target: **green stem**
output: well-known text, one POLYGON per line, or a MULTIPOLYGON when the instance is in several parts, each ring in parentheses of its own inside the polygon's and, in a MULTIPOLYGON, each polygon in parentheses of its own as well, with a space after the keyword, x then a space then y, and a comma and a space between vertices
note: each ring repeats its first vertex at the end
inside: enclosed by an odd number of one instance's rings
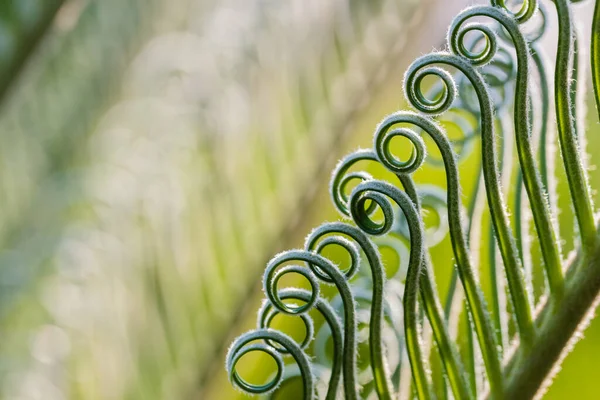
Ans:
POLYGON ((591 44, 591 65, 592 79, 597 110, 600 117, 600 0, 596 0, 595 5, 592 27, 591 44))
POLYGON ((358 399, 357 370, 357 321, 354 297, 346 276, 328 259, 316 253, 305 250, 294 249, 280 253, 272 258, 267 265, 263 278, 263 291, 270 302, 278 311, 288 314, 299 314, 310 309, 318 299, 319 293, 319 286, 315 276, 321 276, 325 275, 329 278, 327 282, 335 285, 339 292, 343 305, 344 341, 343 356, 344 360, 343 367, 343 376, 346 399, 358 399), (277 284, 282 275, 289 272, 300 274, 310 282, 312 289, 312 293, 315 298, 313 302, 306 303, 301 306, 292 307, 280 299, 277 284), (308 268, 295 265, 284 265, 291 262, 305 262, 308 268))
POLYGON ((522 263, 525 286, 531 303, 533 303, 533 287, 532 283, 533 271, 533 267, 531 257, 531 246, 529 230, 530 228, 530 216, 524 211, 523 196, 523 177, 520 170, 517 170, 515 181, 514 202, 514 220, 516 236, 517 246, 522 263))
POLYGON ((274 380, 263 385, 255 385, 247 382, 239 376, 236 370, 236 363, 246 354, 253 351, 259 351, 270 355, 277 365, 277 369, 281 373, 284 367, 283 361, 277 352, 270 346, 263 344, 251 344, 259 340, 274 342, 285 348, 294 359, 299 367, 303 385, 303 394, 297 397, 306 400, 314 399, 315 393, 315 381, 310 361, 308 357, 296 342, 288 336, 278 331, 270 329, 257 329, 246 333, 238 337, 232 344, 226 357, 226 368, 228 372, 230 381, 236 386, 247 393, 256 394, 268 394, 278 386, 281 380, 281 375, 278 375, 274 380))
MULTIPOLYGON (((461 52, 461 47, 458 41, 461 36, 459 31, 463 23, 468 19, 474 17, 490 17, 501 23, 509 32, 514 39, 520 35, 514 20, 501 10, 493 7, 475 6, 465 10, 455 18, 450 29, 450 43, 454 52, 462 55, 454 58, 450 61, 436 55, 438 62, 447 63, 454 66, 460 70, 469 78, 476 92, 481 108, 482 148, 483 171, 488 203, 499 248, 503 259, 512 301, 514 308, 520 339, 524 345, 532 345, 535 335, 531 314, 531 308, 522 277, 522 269, 514 238, 510 228, 502 193, 500 189, 500 179, 497 169, 498 165, 494 130, 493 106, 488 89, 479 72, 473 69, 472 65, 473 61, 461 52)), ((519 104, 525 96, 519 96, 516 104, 519 104)), ((477 28, 485 32, 484 24, 477 28)), ((521 140, 517 134, 517 141, 521 140)), ((521 124, 518 129, 523 129, 521 124)), ((525 140, 521 145, 526 145, 525 140)))
POLYGON ((579 40, 577 32, 574 27, 572 31, 573 37, 572 43, 573 49, 572 47, 571 70, 571 75, 569 93, 572 106, 573 104, 572 112, 573 130, 575 138, 579 141, 579 145, 583 148, 585 148, 585 142, 581 142, 586 138, 580 135, 580 129, 578 113, 580 104, 578 104, 578 97, 579 93, 577 89, 581 77, 579 71, 579 40))
MULTIPOLYGON (((505 350, 503 332, 508 335, 507 329, 505 329, 505 307, 506 305, 502 271, 497 264, 497 247, 494 238, 494 231, 491 222, 488 231, 488 252, 493 314, 496 326, 496 332, 500 355, 505 350)), ((502 110, 498 110, 497 119, 497 123, 499 130, 498 138, 500 142, 499 151, 499 168, 502 172, 503 183, 505 188, 510 188, 510 179, 512 175, 513 159, 512 145, 509 118, 506 118, 506 114, 501 114, 502 110)), ((527 274, 525 274, 525 283, 528 293, 530 288, 527 284, 527 274)), ((505 88, 506 93, 510 93, 509 88, 505 88)), ((521 252, 521 259, 524 264, 523 256, 521 252)), ((517 241, 517 246, 522 242, 517 241)), ((517 232, 517 240, 519 238, 518 231, 517 232)), ((518 248, 520 252, 522 248, 518 248)))
POLYGON ((566 281, 564 297, 561 302, 548 301, 540 313, 538 319, 542 319, 538 331, 540 336, 544 340, 538 340, 532 348, 527 351, 519 347, 507 365, 513 367, 507 370, 506 398, 533 398, 543 386, 544 382, 551 377, 552 373, 558 371, 555 367, 572 348, 570 342, 578 337, 577 332, 582 330, 588 324, 592 312, 598 304, 600 289, 600 242, 597 238, 587 256, 574 258, 574 264, 581 263, 583 268, 573 265, 569 268, 577 272, 566 281))
MULTIPOLYGON (((434 140, 441 153, 446 171, 448 215, 452 245, 459 274, 473 318, 473 322, 478 336, 490 384, 495 394, 502 399, 502 375, 493 328, 484 298, 475 276, 471 264, 461 217, 461 201, 458 168, 451 144, 438 125, 431 120, 417 114, 409 112, 397 112, 389 116, 381 122, 377 128, 374 141, 377 155, 380 160, 389 169, 393 169, 392 165, 386 164, 386 156, 387 152, 384 148, 386 135, 392 126, 403 123, 412 124, 420 128, 434 140)), ((442 63, 456 58, 448 54, 442 54, 442 63)), ((421 62, 428 63, 428 59, 421 62)))
POLYGON ((588 186, 586 174, 583 167, 578 141, 575 133, 572 98, 570 94, 572 57, 573 57, 573 31, 571 10, 567 0, 554 0, 557 11, 559 28, 555 76, 555 91, 556 111, 558 126, 560 147, 569 185, 572 200, 575 211, 584 252, 593 247, 595 239, 595 231, 593 209, 588 186))
MULTIPOLYGON (((468 226, 466 232, 466 245, 472 249, 470 246, 470 238, 474 220, 475 210, 479 201, 484 201, 481 195, 479 197, 481 177, 481 162, 474 168, 475 172, 475 179, 472 193, 468 207, 467 216, 468 226)), ((449 321, 453 308, 454 302, 459 300, 458 296, 455 295, 457 286, 458 276, 457 268, 453 268, 451 277, 444 305, 444 312, 446 321, 449 321)), ((471 252, 472 256, 473 252, 471 252)))
POLYGON ((494 235, 492 226, 490 224, 489 231, 489 239, 488 243, 489 247, 489 254, 490 274, 492 301, 492 306, 493 310, 492 314, 495 324, 496 340, 499 346, 499 352, 502 356, 503 348, 503 337, 501 315, 502 312, 500 304, 500 293, 498 289, 498 275, 496 261, 496 245, 493 237, 494 235))
POLYGON ((422 223, 414 205, 407 195, 394 186, 386 182, 377 180, 370 180, 361 183, 351 192, 349 203, 352 217, 361 230, 371 234, 382 234, 387 231, 369 219, 368 209, 365 205, 370 202, 375 202, 381 207, 385 218, 384 227, 390 227, 393 220, 393 212, 387 198, 391 198, 401 209, 405 216, 408 224, 410 235, 410 254, 403 301, 404 309, 404 325, 407 351, 411 366, 413 381, 420 400, 434 399, 427 377, 422 351, 422 342, 420 338, 418 318, 418 300, 420 284, 420 277, 423 269, 424 251, 424 240, 422 223))
POLYGON ((471 322, 469 318, 468 305, 465 303, 464 319, 465 323, 465 330, 467 338, 467 366, 466 366, 470 376, 471 386, 477 390, 477 377, 475 347, 475 340, 473 334, 473 330, 471 326, 471 322))
POLYGON ((514 114, 515 131, 518 155, 524 184, 530 203, 535 226, 538 236, 550 289, 551 295, 560 298, 563 288, 563 277, 559 244, 552 220, 548 203, 545 196, 545 191, 537 167, 531 141, 531 106, 529 84, 530 69, 528 60, 529 48, 523 36, 515 22, 507 18, 499 18, 498 20, 508 31, 513 41, 517 55, 517 69, 514 114))
POLYGON ((331 241, 332 235, 344 235, 349 237, 357 243, 364 253, 371 269, 372 289, 372 295, 369 331, 369 345, 370 357, 376 391, 380 399, 391 399, 392 386, 389 371, 385 361, 383 333, 384 301, 385 270, 376 246, 365 233, 353 226, 340 222, 332 222, 321 225, 310 233, 305 242, 305 250, 319 252, 323 247, 318 242, 323 238, 331 241))
MULTIPOLYGON (((342 371, 343 360, 342 356, 343 348, 343 340, 342 325, 335 311, 328 302, 319 297, 315 304, 315 308, 318 310, 330 329, 333 346, 333 358, 327 394, 324 400, 335 400, 338 396, 338 392, 342 371)), ((311 301, 311 293, 307 290, 295 288, 285 288, 279 292, 279 297, 283 300, 298 300, 306 303, 311 301)), ((273 310, 273 305, 266 301, 258 312, 260 324, 259 329, 268 329, 268 322, 277 312, 273 310)))
POLYGON ((548 134, 548 130, 550 113, 550 98, 549 83, 547 73, 547 61, 543 53, 541 48, 535 43, 531 45, 532 51, 532 58, 537 71, 539 79, 540 99, 540 117, 539 140, 539 160, 541 177, 542 183, 548 194, 548 201, 552 214, 556 216, 556 206, 557 202, 556 198, 554 176, 554 159, 550 150, 553 148, 550 142, 551 138, 548 134))
MULTIPOLYGON (((425 268, 425 272, 421 278, 420 283, 421 294, 425 308, 426 313, 432 329, 449 382, 455 397, 459 399, 474 398, 475 396, 474 388, 470 388, 467 379, 466 374, 459 357, 455 344, 450 335, 447 328, 442 307, 435 286, 435 280, 429 259, 426 257, 424 261, 425 268)), ((410 199, 415 203, 418 212, 421 208, 415 183, 413 179, 408 175, 397 175, 410 199)))
MULTIPOLYGON (((524 0, 520 9, 514 15, 515 19, 520 23, 523 23, 529 20, 533 16, 536 11, 538 7, 538 0, 524 0)), ((509 9, 506 4, 506 0, 491 0, 492 5, 501 7, 508 11, 509 9)))

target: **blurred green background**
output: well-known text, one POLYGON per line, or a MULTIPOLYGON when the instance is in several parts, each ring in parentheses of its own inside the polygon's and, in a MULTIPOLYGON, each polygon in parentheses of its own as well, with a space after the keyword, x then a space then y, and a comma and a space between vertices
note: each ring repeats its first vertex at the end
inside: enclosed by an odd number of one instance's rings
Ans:
MULTIPOLYGON (((260 299, 260 277, 266 261, 279 250, 301 246, 305 235, 322 221, 338 219, 326 192, 330 171, 341 156, 359 147, 369 147, 376 122, 402 105, 401 76, 410 61, 429 50, 442 47, 445 31, 453 15, 470 1, 452 0, 0 0, 0 291, 0 397, 7 399, 227 399, 242 396, 229 387, 223 367, 224 353, 232 337, 252 327, 260 299)), ((600 357, 600 322, 595 321, 567 359, 545 399, 598 399, 597 362, 600 357)), ((572 249, 573 225, 566 184, 559 167, 560 222, 566 250, 572 249)), ((450 265, 447 240, 435 250, 438 285, 442 295, 446 291, 450 265)), ((592 167, 599 144, 597 115, 589 102, 587 138, 592 167)), ((467 195, 472 185, 472 160, 460 165, 467 195)), ((418 175, 421 182, 441 183, 441 171, 426 169, 418 175)), ((600 171, 590 167, 592 188, 600 188, 600 171)), ((268 364, 255 375, 270 373, 268 364)))

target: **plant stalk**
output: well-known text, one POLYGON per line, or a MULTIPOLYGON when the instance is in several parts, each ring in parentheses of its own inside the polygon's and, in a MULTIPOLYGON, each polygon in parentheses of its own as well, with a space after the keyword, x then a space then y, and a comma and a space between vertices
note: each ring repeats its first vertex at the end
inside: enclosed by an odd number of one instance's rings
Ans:
POLYGON ((592 27, 591 44, 591 65, 592 79, 597 110, 600 116, 600 1, 596 0, 592 27))
POLYGON ((560 146, 579 229, 582 242, 582 250, 585 252, 593 247, 596 235, 594 223, 593 210, 588 184, 581 157, 581 151, 575 131, 575 121, 573 117, 573 105, 570 93, 572 73, 573 39, 572 14, 567 0, 555 0, 554 3, 557 10, 559 25, 557 54, 555 76, 556 113, 558 125, 560 146))
POLYGON ((589 322, 591 314, 598 304, 600 289, 600 237, 597 230, 595 243, 591 252, 587 256, 575 258, 573 262, 584 265, 572 265, 576 272, 566 283, 564 296, 561 302, 548 301, 538 315, 542 320, 538 330, 538 338, 532 348, 528 349, 518 348, 507 365, 514 367, 507 372, 505 398, 532 398, 544 387, 544 383, 552 378, 555 367, 571 350, 578 337, 577 332, 583 330, 589 322))

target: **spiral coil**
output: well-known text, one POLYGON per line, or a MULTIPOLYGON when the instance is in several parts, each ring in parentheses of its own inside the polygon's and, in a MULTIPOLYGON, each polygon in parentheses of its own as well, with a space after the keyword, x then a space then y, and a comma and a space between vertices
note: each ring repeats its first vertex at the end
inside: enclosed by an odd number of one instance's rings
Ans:
MULTIPOLYGON (((470 249, 485 200, 490 217, 490 268, 496 269, 496 251, 501 256, 520 346, 531 347, 536 337, 532 313, 534 301, 527 279, 528 263, 523 241, 525 223, 518 218, 514 235, 501 182, 504 177, 513 173, 511 142, 515 141, 518 155, 518 178, 512 205, 520 216, 523 187, 527 193, 541 249, 550 298, 559 299, 563 291, 562 254, 556 232, 551 179, 547 164, 548 84, 541 50, 536 44, 546 31, 546 9, 535 0, 525 0, 514 13, 504 0, 491 0, 491 6, 475 6, 465 9, 452 21, 447 38, 447 51, 435 52, 420 57, 407 68, 403 86, 405 98, 414 111, 397 111, 388 116, 376 127, 372 149, 360 149, 345 156, 334 169, 330 184, 330 197, 338 212, 356 226, 340 222, 322 224, 307 237, 305 249, 281 253, 268 264, 264 280, 265 304, 261 310, 258 330, 245 334, 236 343, 227 363, 232 383, 250 391, 262 389, 240 383, 233 361, 245 354, 240 343, 253 350, 266 352, 277 361, 288 350, 303 371, 304 352, 313 334, 312 320, 306 315, 315 307, 328 322, 315 334, 316 365, 331 370, 327 398, 337 398, 341 373, 345 398, 364 398, 374 391, 379 398, 391 399, 401 386, 402 357, 390 365, 383 345, 399 344, 398 353, 406 352, 413 381, 407 382, 419 399, 436 399, 436 389, 426 369, 424 338, 425 317, 436 345, 434 353, 439 358, 447 378, 440 381, 444 391, 451 390, 454 398, 474 398, 487 390, 493 398, 504 398, 506 385, 501 356, 508 341, 508 323, 500 318, 501 282, 493 278, 495 297, 491 316, 477 278, 478 261, 470 249), (475 377, 475 354, 464 360, 448 328, 448 311, 456 301, 459 280, 463 289, 469 334, 477 338, 488 384, 482 387, 475 377), (435 286, 429 249, 441 242, 448 233, 456 266, 444 310, 435 286), (275 312, 302 317, 307 334, 303 341, 292 346, 282 337, 275 338, 267 328, 275 312), (481 150, 473 200, 463 205, 459 163, 472 155, 478 146, 481 150), (442 168, 445 173, 445 189, 416 184, 413 175, 423 168, 442 168), (278 278, 291 271, 306 277, 312 290, 277 289, 278 278), (388 282, 380 250, 391 247, 404 264, 388 282), (350 257, 350 266, 342 270, 325 257, 324 247, 337 244, 350 257), (356 349, 364 342, 368 344, 370 372, 357 369, 356 349), (380 165, 397 178, 394 183, 378 179, 366 164, 380 165), (424 209, 432 210, 440 221, 437 226, 426 230, 421 213, 424 209), (330 302, 320 293, 320 282, 334 284, 338 292, 330 302), (408 158, 395 153, 394 139, 401 137, 410 145, 408 158), (324 357, 326 336, 328 328, 334 343, 333 357, 324 357), (537 94, 531 91, 531 73, 538 75, 541 89, 537 94), (368 324, 368 338, 357 338, 358 324, 368 324), (522 25, 538 17, 534 30, 523 34, 522 25), (432 140, 441 158, 429 155, 427 140, 432 140), (448 137, 447 126, 461 133, 459 140, 448 137), (542 122, 538 132, 531 118, 538 112, 542 122), (285 261, 304 261, 306 266, 281 266, 285 261), (303 304, 290 307, 282 299, 302 300, 303 304), (532 105, 532 97, 540 95, 542 108, 532 105), (493 21, 491 25, 468 20, 483 18, 493 21), (260 344, 247 344, 261 338, 260 344), (401 316, 396 312, 402 302, 401 316)), ((304 398, 316 396, 306 376, 304 398)), ((264 393, 272 391, 274 384, 267 384, 264 393)), ((271 382, 282 379, 278 371, 271 382)))

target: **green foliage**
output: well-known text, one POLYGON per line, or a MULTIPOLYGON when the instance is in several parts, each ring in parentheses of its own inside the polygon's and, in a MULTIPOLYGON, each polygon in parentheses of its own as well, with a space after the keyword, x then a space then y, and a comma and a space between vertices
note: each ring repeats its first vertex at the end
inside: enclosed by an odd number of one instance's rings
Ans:
POLYGON ((51 23, 55 14, 64 0, 5 0, 0 5, 0 101, 4 96, 5 92, 20 70, 27 57, 35 46, 51 23))
MULTIPOLYGON (((461 12, 449 27, 447 50, 424 55, 408 66, 403 87, 407 101, 416 111, 396 111, 376 126, 373 150, 359 150, 345 157, 333 172, 330 191, 335 208, 358 227, 343 223, 325 223, 311 234, 304 249, 280 253, 268 264, 263 283, 268 312, 298 316, 312 326, 310 309, 331 302, 344 324, 342 345, 334 323, 316 330, 312 368, 305 365, 312 328, 307 330, 302 346, 270 326, 267 319, 259 318, 259 328, 240 336, 227 354, 227 369, 233 384, 252 393, 270 393, 289 379, 301 377, 306 400, 315 396, 333 399, 341 393, 347 398, 367 398, 371 393, 386 400, 407 389, 420 399, 432 399, 451 391, 455 398, 530 398, 543 392, 548 381, 595 308, 600 286, 600 246, 582 153, 583 132, 579 132, 575 104, 580 93, 572 82, 581 78, 576 60, 577 48, 571 6, 566 0, 555 0, 559 26, 554 88, 559 145, 579 232, 576 254, 564 259, 556 221, 555 175, 549 160, 550 99, 546 67, 537 42, 545 34, 547 10, 535 1, 524 1, 520 10, 512 14, 503 1, 492 1, 491 6, 473 6, 461 12), (447 224, 456 269, 444 306, 435 287, 428 241, 432 233, 424 225, 425 191, 417 186, 412 176, 427 163, 440 165, 439 160, 430 159, 425 138, 433 140, 446 175, 445 209, 447 224), (266 386, 251 386, 237 373, 236 364, 253 349, 267 352, 277 360, 277 372, 266 386), (458 161, 474 147, 467 145, 478 138, 481 154, 473 200, 463 206, 458 161), (536 303, 533 287, 529 224, 523 211, 523 186, 532 213, 535 243, 539 246, 545 280, 544 297, 536 303), (492 299, 491 314, 476 272, 482 260, 477 249, 486 202, 490 228, 485 238, 488 245, 492 299), (383 238, 408 247, 407 267, 387 281, 380 254, 383 238), (358 315, 369 314, 366 340, 370 356, 367 368, 358 367, 356 356, 360 344, 358 315), (283 350, 269 341, 280 334, 298 365, 297 373, 285 375, 279 353, 283 350), (310 282, 310 292, 279 288, 277 282, 285 274, 300 274, 310 282), (355 166, 364 161, 380 165, 393 175, 384 181, 355 166), (336 245, 349 255, 350 266, 342 271, 335 257, 327 257, 325 247, 336 245), (336 343, 332 360, 317 354, 328 334, 322 329, 331 329, 336 343), (535 32, 524 33, 521 25, 537 16, 542 21, 535 32), (517 169, 515 190, 503 191, 501 183, 512 175, 513 168, 517 169), (329 299, 320 285, 333 282, 339 294, 329 299), (446 126, 456 125, 464 138, 451 141, 446 126), (512 195, 516 218, 511 222, 505 198, 512 195), (392 142, 401 138, 411 145, 409 155, 392 142), (508 135, 514 135, 517 152, 516 168, 509 152, 513 149, 508 135), (391 317, 401 299, 403 321, 391 317), (449 327, 460 325, 462 338, 449 327), (475 370, 481 356, 485 371, 475 370), (359 278, 361 270, 367 268, 372 273, 359 278), (493 23, 467 22, 484 18, 493 23), (535 75, 540 90, 533 91, 535 75), (340 387, 339 373, 343 375, 343 393, 340 387), (437 83, 424 85, 433 76, 437 83), (459 293, 458 280, 465 295, 459 293), (402 281, 401 290, 393 286, 402 281)), ((600 87, 598 67, 600 18, 593 19, 592 62, 594 92, 598 103, 600 87)), ((598 0, 594 16, 600 16, 598 0)))

